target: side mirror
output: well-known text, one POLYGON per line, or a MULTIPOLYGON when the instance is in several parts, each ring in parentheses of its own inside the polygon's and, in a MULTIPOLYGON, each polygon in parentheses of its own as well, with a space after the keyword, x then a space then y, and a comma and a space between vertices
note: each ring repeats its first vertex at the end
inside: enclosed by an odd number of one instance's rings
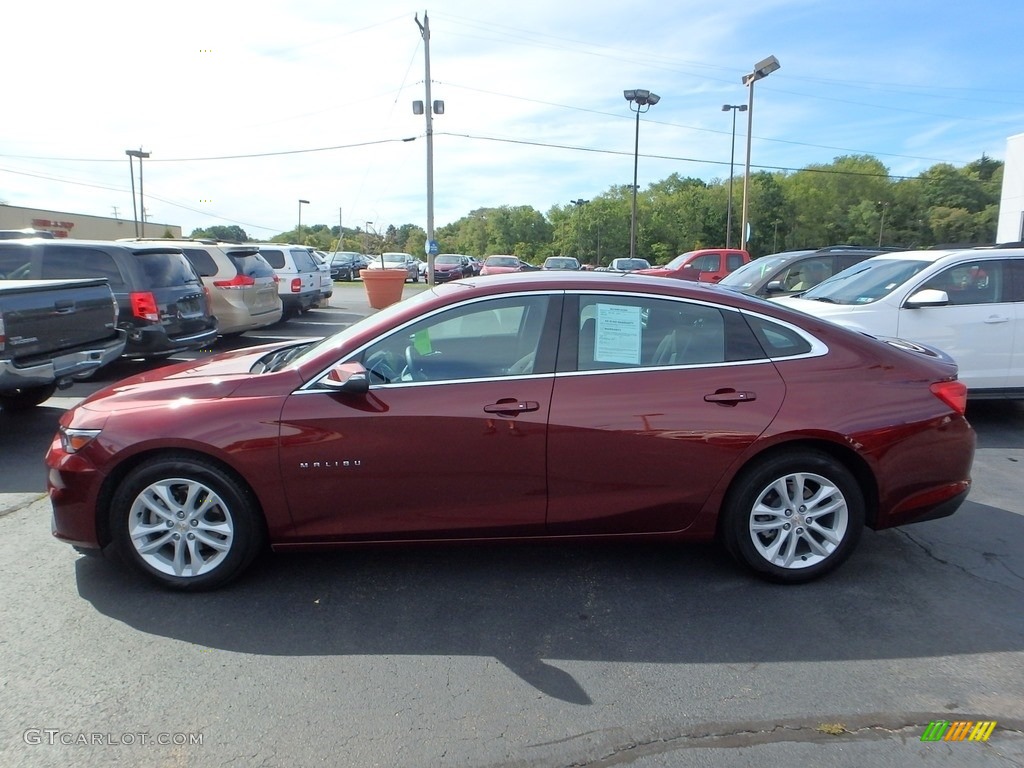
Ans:
POLYGON ((904 304, 904 308, 912 309, 919 308, 941 306, 949 305, 949 299, 948 295, 945 291, 934 289, 924 289, 908 297, 904 304))
POLYGON ((771 295, 785 292, 785 288, 782 281, 776 280, 768 282, 764 289, 767 295, 771 295))
POLYGON ((328 374, 319 381, 325 387, 335 391, 356 394, 364 394, 369 391, 369 376, 365 367, 360 363, 344 363, 333 366, 328 374))

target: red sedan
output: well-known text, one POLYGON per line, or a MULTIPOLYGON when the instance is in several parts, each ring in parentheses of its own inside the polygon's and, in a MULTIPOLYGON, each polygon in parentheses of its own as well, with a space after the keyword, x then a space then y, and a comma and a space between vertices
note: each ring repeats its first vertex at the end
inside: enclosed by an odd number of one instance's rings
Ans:
POLYGON ((396 304, 322 341, 263 346, 154 370, 111 385, 65 413, 47 456, 54 535, 80 549, 114 549, 145 574, 172 588, 197 589, 219 585, 240 573, 259 551, 410 541, 638 537, 721 541, 738 560, 765 577, 784 582, 807 581, 835 568, 852 553, 864 526, 880 529, 953 514, 968 493, 975 435, 964 416, 966 393, 954 363, 941 352, 896 340, 883 341, 715 286, 633 275, 536 273, 461 280, 396 304), (608 457, 629 457, 629 472, 607 473, 608 457), (471 459, 477 471, 467 474, 453 455, 471 459))

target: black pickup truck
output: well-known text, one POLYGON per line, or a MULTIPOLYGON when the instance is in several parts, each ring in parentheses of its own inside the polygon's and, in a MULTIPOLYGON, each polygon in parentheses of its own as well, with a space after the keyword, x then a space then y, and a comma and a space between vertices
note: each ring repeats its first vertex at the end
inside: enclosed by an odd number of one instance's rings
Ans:
POLYGON ((117 305, 108 282, 103 279, 69 279, 65 280, 0 280, 0 409, 15 410, 32 407, 48 399, 56 389, 70 386, 74 380, 88 377, 100 367, 119 358, 126 344, 126 332, 117 329, 117 305))

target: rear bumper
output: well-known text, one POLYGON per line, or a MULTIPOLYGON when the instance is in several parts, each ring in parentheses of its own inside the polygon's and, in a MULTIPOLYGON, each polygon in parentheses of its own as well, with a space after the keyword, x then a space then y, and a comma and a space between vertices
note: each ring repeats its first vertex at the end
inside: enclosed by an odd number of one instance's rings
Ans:
POLYGON ((99 368, 117 359, 126 347, 126 335, 124 331, 119 330, 115 338, 103 344, 90 345, 88 348, 62 353, 48 360, 26 365, 18 365, 16 361, 8 360, 0 360, 0 391, 12 390, 47 385, 55 381, 86 378, 99 368))
POLYGON ((122 356, 130 358, 162 357, 188 350, 199 348, 214 343, 220 330, 214 321, 210 327, 181 336, 169 336, 164 328, 158 325, 136 327, 128 329, 128 340, 122 356))

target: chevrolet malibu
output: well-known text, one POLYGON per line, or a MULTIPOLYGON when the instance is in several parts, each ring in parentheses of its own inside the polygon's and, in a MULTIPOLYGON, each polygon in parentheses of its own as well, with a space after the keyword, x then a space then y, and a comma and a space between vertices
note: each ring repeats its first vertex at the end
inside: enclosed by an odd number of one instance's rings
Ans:
POLYGON ((699 283, 632 275, 543 272, 460 280, 400 302, 326 339, 245 349, 142 373, 99 391, 64 414, 46 458, 54 535, 83 551, 115 551, 142 573, 169 587, 192 590, 215 587, 238 575, 265 546, 279 551, 406 542, 613 539, 719 540, 744 566, 773 581, 802 582, 824 575, 852 554, 863 528, 883 529, 953 514, 968 493, 975 437, 964 415, 966 393, 954 362, 939 350, 898 340, 879 340, 761 300, 699 283), (629 474, 606 472, 608 457, 631 456, 629 474))

